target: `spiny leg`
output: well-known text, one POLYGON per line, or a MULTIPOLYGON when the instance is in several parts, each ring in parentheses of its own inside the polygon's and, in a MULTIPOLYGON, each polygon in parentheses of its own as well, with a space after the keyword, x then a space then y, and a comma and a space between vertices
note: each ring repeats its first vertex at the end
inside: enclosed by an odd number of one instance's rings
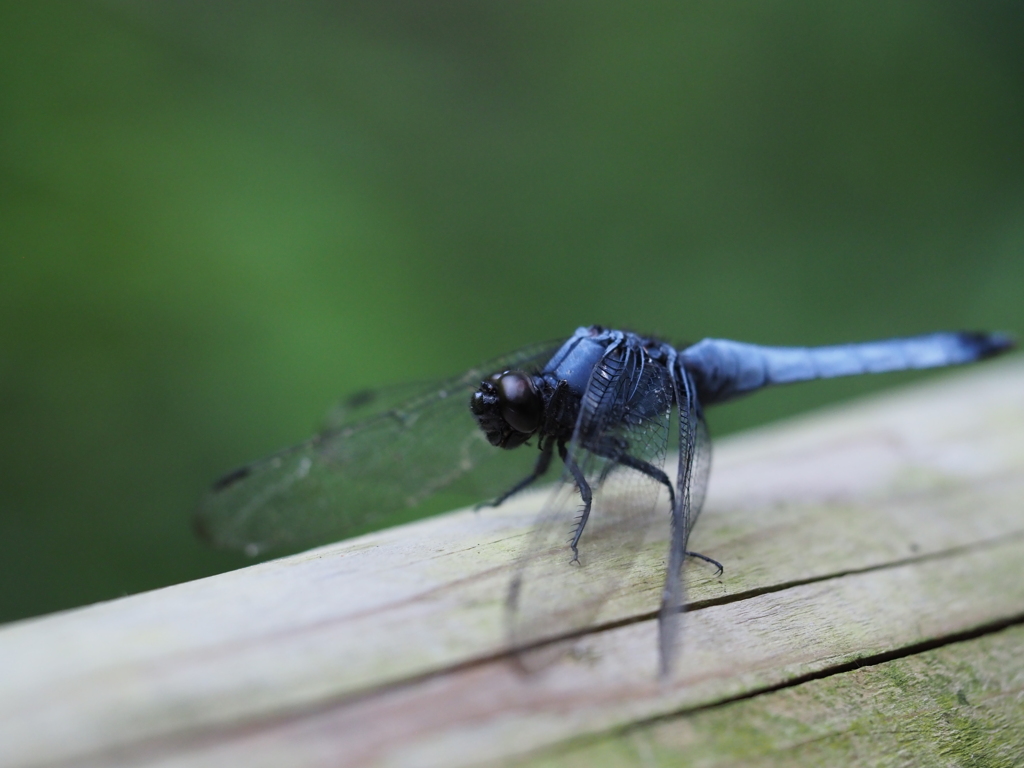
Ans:
MULTIPOLYGON (((628 454, 624 454, 614 459, 614 463, 609 465, 619 464, 633 468, 651 477, 661 483, 668 489, 670 505, 670 510, 675 508, 675 496, 673 487, 666 473, 649 463, 636 458, 628 454)), ((684 554, 701 560, 715 566, 717 570, 715 577, 721 576, 724 572, 724 566, 719 562, 709 557, 696 552, 686 551, 684 554)))
MULTIPOLYGON (((610 459, 610 463, 603 471, 601 477, 602 481, 616 465, 623 465, 637 470, 653 478, 666 487, 669 493, 670 509, 675 509, 675 495, 673 486, 666 473, 653 465, 622 451, 620 446, 615 446, 621 450, 616 453, 609 450, 607 445, 603 445, 593 452, 610 459)), ((715 566, 717 570, 716 577, 724 574, 724 566, 717 561, 707 556, 695 552, 685 551, 685 555, 694 557, 715 566)))
POLYGON ((670 509, 675 507, 675 495, 673 486, 666 473, 648 462, 636 458, 628 454, 626 454, 616 459, 617 463, 637 470, 662 484, 667 488, 669 496, 670 509))
POLYGON ((685 551, 684 554, 704 561, 712 565, 716 566, 717 570, 716 577, 721 576, 724 572, 724 566, 717 561, 707 556, 705 556, 699 553, 689 551, 685 551))
POLYGON ((568 456, 564 441, 558 441, 559 455, 573 476, 583 502, 583 509, 578 519, 574 534, 570 544, 574 556, 570 562, 579 564, 578 551, 578 543, 590 514, 592 502, 592 495, 590 487, 575 461, 568 456))
POLYGON ((608 444, 601 444, 593 452, 597 455, 610 459, 610 463, 603 470, 601 476, 602 482, 616 465, 621 465, 632 468, 652 478, 666 487, 669 495, 670 509, 675 509, 675 494, 673 486, 666 473, 648 462, 635 457, 627 453, 618 444, 613 450, 608 444))
POLYGON ((540 454, 531 474, 519 481, 511 488, 493 500, 481 502, 474 508, 478 510, 487 507, 497 507, 512 496, 526 488, 546 473, 549 467, 553 452, 554 440, 549 438, 546 443, 542 437, 540 448, 540 454))

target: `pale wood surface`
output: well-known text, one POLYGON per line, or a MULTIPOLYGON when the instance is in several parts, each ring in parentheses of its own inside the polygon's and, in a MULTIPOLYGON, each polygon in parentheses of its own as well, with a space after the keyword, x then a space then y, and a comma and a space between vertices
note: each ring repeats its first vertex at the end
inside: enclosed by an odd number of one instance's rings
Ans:
POLYGON ((1024 626, 1015 626, 1002 631, 746 699, 614 733, 584 743, 559 745, 523 763, 534 768, 595 768, 664 766, 698 768, 738 765, 753 768, 862 765, 925 768, 929 766, 1020 766, 1024 757, 1024 626))
MULTIPOLYGON (((1013 359, 980 366, 918 387, 718 442, 708 504, 690 545, 727 565, 723 578, 697 563, 688 566, 689 597, 696 609, 686 618, 679 669, 670 686, 657 685, 653 612, 662 577, 665 542, 652 541, 592 633, 578 639, 542 673, 524 678, 505 654, 502 606, 515 554, 545 494, 532 494, 497 510, 453 513, 224 575, 0 628, 0 765, 465 765, 523 759, 570 762, 585 754, 613 765, 622 744, 639 745, 642 761, 693 756, 715 766, 740 758, 726 747, 759 725, 776 701, 803 702, 811 721, 839 729, 861 715, 835 709, 844 692, 871 686, 850 669, 853 662, 898 670, 941 653, 996 681, 986 690, 1020 701, 1020 665, 1000 676, 983 649, 1000 638, 999 653, 1024 657, 1021 631, 1001 628, 1024 623, 1024 361, 1013 359), (715 737, 685 736, 718 715, 715 737)), ((1024 728, 1021 712, 1008 705, 993 722, 1017 725, 979 731, 965 714, 964 733, 989 742, 995 756, 1024 728)), ((766 766, 788 736, 760 734, 766 766)), ((874 764, 870 749, 882 741, 860 740, 855 746, 865 764, 874 764)), ((821 764, 819 752, 791 749, 782 761, 805 755, 807 765, 821 764)))

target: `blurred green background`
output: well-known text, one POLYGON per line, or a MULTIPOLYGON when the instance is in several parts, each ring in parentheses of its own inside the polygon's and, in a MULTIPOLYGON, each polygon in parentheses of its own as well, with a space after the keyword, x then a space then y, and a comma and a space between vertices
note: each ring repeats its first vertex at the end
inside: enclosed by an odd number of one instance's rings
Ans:
MULTIPOLYGON (((10 2, 0 10, 0 622, 202 576, 246 563, 243 557, 209 550, 192 538, 188 518, 200 493, 221 471, 309 435, 334 399, 366 385, 447 375, 526 343, 566 335, 579 325, 599 322, 691 341, 710 335, 777 344, 831 343, 954 328, 1024 329, 1024 6, 1017 2, 507 3, 10 2)), ((829 382, 769 392, 710 414, 713 432, 723 433, 906 380, 907 376, 829 382)))

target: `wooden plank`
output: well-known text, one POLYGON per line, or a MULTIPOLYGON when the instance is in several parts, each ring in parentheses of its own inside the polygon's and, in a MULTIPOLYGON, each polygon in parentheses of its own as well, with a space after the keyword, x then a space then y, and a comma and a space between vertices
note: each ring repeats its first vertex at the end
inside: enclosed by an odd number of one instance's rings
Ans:
MULTIPOLYGON (((392 687, 353 701, 336 702, 220 730, 197 743, 183 744, 176 739, 156 740, 129 754, 140 763, 174 755, 170 765, 471 765, 492 760, 495 755, 516 756, 554 743, 750 693, 957 633, 1024 619, 1024 585, 1018 579, 1009 592, 994 587, 1024 559, 1024 542, 1017 536, 1011 545, 983 547, 961 557, 937 558, 914 564, 793 588, 694 612, 687 628, 686 649, 675 683, 665 690, 653 680, 655 629, 651 620, 584 637, 542 675, 526 678, 505 660, 483 662, 392 687), (962 585, 957 598, 944 606, 946 594, 962 585)), ((109 764, 113 755, 105 754, 95 764, 109 764)))
POLYGON ((607 605, 601 621, 616 627, 585 636, 545 674, 523 678, 505 657, 502 608, 513 558, 544 496, 536 493, 495 511, 457 512, 224 575, 0 628, 0 764, 285 764, 289 765, 464 764, 530 752, 560 741, 756 691, 863 658, 1022 620, 1024 603, 1024 364, 1015 358, 911 390, 720 442, 706 511, 691 544, 728 566, 720 580, 698 565, 688 570, 689 594, 697 609, 687 622, 681 668, 671 687, 654 683, 653 612, 663 571, 665 542, 651 540, 620 594, 607 605))
POLYGON ((587 768, 689 766, 696 768, 741 765, 751 768, 872 765, 877 766, 1020 766, 1024 758, 1024 629, 1020 625, 978 638, 839 674, 781 690, 609 734, 585 744, 569 744, 517 764, 534 767, 587 768))

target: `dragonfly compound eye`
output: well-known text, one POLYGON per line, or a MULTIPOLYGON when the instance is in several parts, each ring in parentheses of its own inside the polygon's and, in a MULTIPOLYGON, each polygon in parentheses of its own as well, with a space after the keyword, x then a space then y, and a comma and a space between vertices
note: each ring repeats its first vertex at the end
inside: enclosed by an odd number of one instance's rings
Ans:
POLYGON ((502 374, 495 384, 503 418, 515 431, 523 433, 531 433, 538 429, 541 423, 544 405, 543 400, 534 383, 532 377, 520 371, 512 371, 502 374))

